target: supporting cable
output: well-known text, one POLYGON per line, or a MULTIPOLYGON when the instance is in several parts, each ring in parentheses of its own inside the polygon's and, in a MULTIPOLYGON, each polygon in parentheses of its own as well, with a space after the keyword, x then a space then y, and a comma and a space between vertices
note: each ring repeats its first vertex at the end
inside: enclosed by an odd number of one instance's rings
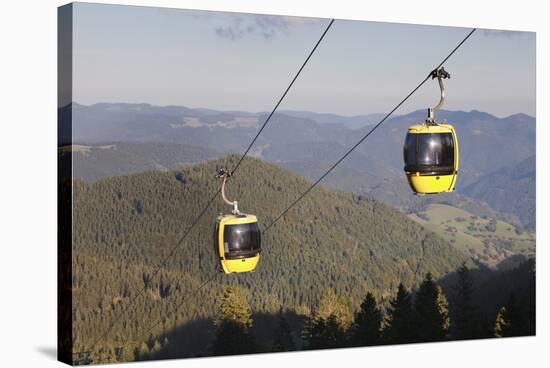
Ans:
POLYGON ((310 59, 325 36, 331 27, 335 20, 331 19, 325 30, 315 45, 294 77, 283 94, 282 95, 267 118, 240 159, 231 171, 232 176, 239 167, 243 160, 250 150, 266 126, 293 85, 310 59))
POLYGON ((283 211, 266 227, 264 231, 268 231, 273 226, 291 209, 311 191, 316 186, 335 168, 347 157, 362 143, 377 129, 422 86, 431 78, 432 71, 440 68, 470 37, 476 30, 476 27, 470 31, 454 49, 440 62, 438 66, 431 70, 429 74, 404 98, 388 113, 371 129, 353 146, 339 159, 304 192, 283 211))
MULTIPOLYGON (((282 95, 245 151, 231 171, 232 176, 233 175, 249 152, 256 141, 290 90, 324 38, 334 22, 334 19, 331 20, 307 57, 282 95)), ((209 200, 207 204, 188 228, 178 242, 177 241, 168 255, 160 263, 153 273, 151 279, 154 278, 173 256, 179 247, 204 215, 221 191, 220 187, 209 200)), ((118 315, 112 320, 107 329, 99 338, 94 341, 89 350, 92 351, 99 341, 105 338, 115 325, 122 320, 128 310, 140 296, 144 294, 146 287, 144 286, 128 303, 118 315)))

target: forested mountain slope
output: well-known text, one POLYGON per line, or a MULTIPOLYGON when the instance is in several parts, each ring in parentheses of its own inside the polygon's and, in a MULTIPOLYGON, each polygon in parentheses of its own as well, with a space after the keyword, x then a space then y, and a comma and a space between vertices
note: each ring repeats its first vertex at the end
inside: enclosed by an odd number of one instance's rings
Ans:
MULTIPOLYGON (((383 299, 393 293, 400 282, 410 287, 418 284, 428 271, 437 279, 456 269, 465 259, 465 255, 399 212, 379 202, 317 187, 269 231, 263 233, 263 248, 260 265, 255 273, 236 275, 220 275, 194 296, 188 295, 215 272, 216 257, 213 247, 212 233, 215 216, 228 208, 219 197, 186 239, 166 261, 158 275, 153 274, 157 266, 165 259, 220 184, 214 177, 216 166, 231 166, 237 159, 232 157, 166 172, 152 171, 134 175, 103 179, 91 184, 78 180, 74 182, 74 274, 73 278, 75 349, 86 351, 96 339, 101 339, 94 349, 96 356, 102 348, 112 351, 117 347, 135 341, 133 348, 189 321, 211 321, 217 311, 216 298, 224 285, 235 284, 248 290, 253 313, 275 313, 282 308, 306 315, 324 290, 329 287, 346 296, 351 309, 356 311, 367 290, 373 292, 379 298, 383 299), (111 322, 144 286, 146 290, 124 314, 123 320, 114 326, 106 338, 100 338, 111 322), (161 320, 146 336, 142 335, 149 325, 161 320), (174 309, 185 297, 189 297, 182 308, 174 309)), ((264 228, 310 185, 303 178, 260 160, 247 158, 228 184, 228 197, 238 199, 242 211, 256 214, 264 228)), ((182 347, 182 355, 198 353, 190 344, 182 347)))

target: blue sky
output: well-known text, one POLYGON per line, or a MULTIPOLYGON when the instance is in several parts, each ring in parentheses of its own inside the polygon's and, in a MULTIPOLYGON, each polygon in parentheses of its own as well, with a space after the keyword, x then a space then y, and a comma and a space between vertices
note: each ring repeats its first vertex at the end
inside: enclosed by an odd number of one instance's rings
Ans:
MULTIPOLYGON (((143 102, 158 105, 181 105, 225 110, 266 111, 272 108, 329 22, 325 19, 267 16, 97 4, 77 3, 74 9, 74 101, 86 104, 101 102, 143 102)), ((469 28, 460 28, 337 20, 280 108, 354 115, 388 111, 423 79, 425 75, 445 57, 468 32, 469 28)), ((535 33, 478 30, 444 66, 453 76, 446 84, 448 98, 444 108, 455 110, 483 110, 501 117, 520 112, 535 115, 535 33)), ((398 113, 427 108, 437 102, 439 90, 435 81, 427 84, 404 105, 398 113)))

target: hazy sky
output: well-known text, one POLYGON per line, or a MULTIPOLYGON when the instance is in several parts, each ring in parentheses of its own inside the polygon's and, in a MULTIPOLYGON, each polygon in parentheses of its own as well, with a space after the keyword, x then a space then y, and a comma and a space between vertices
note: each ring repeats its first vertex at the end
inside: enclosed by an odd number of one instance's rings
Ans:
MULTIPOLYGON (((86 104, 101 102, 143 102, 158 105, 179 105, 227 110, 262 111, 271 110, 329 22, 325 19, 267 16, 111 5, 77 3, 74 8, 74 101, 86 104)), ((468 28, 425 26, 359 21, 336 20, 332 27, 280 108, 352 115, 388 111, 427 75, 455 46, 469 32, 468 28)), ((519 112, 535 115, 535 33, 478 30, 444 66, 453 77, 446 82, 447 94, 446 109, 468 111, 476 108, 502 117, 519 112)), ((425 108, 438 102, 439 90, 435 81, 428 83, 396 113, 402 113, 425 108)))

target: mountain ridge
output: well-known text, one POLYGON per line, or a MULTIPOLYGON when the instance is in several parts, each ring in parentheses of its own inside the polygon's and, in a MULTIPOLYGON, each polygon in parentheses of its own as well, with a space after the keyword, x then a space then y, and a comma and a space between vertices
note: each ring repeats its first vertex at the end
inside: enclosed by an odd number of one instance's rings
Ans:
MULTIPOLYGON (((203 112, 208 113, 224 113, 250 115, 257 115, 268 114, 268 111, 255 111, 235 110, 231 109, 227 110, 223 110, 203 107, 191 107, 183 105, 168 104, 166 105, 153 104, 144 102, 97 102, 89 104, 81 103, 77 101, 73 101, 70 105, 74 107, 94 107, 114 105, 130 107, 134 106, 139 107, 150 107, 157 108, 178 109, 203 112)), ((291 115, 316 115, 329 117, 344 118, 378 117, 382 117, 387 114, 383 112, 376 112, 347 115, 328 112, 324 112, 304 110, 283 110, 278 112, 291 115)), ((454 110, 442 109, 438 112, 450 112, 450 111, 462 113, 480 113, 498 119, 505 119, 517 117, 527 120, 534 120, 535 116, 522 112, 512 114, 500 117, 494 114, 473 108, 475 109, 468 110, 454 110)), ((414 114, 415 115, 427 113, 427 109, 417 109, 406 113, 393 115, 393 117, 397 117, 414 114)))
MULTIPOLYGON (((242 152, 256 134, 268 114, 262 113, 226 112, 207 109, 191 109, 184 107, 157 107, 146 104, 103 104, 92 107, 75 104, 72 130, 74 143, 102 145, 112 141, 160 144, 178 144, 199 146, 225 154, 242 152)), ((467 187, 481 180, 485 175, 506 167, 513 167, 535 153, 535 119, 524 114, 516 114, 501 118, 478 110, 464 111, 440 110, 435 118, 453 123, 458 133, 461 153, 457 195, 466 195, 475 200, 484 201, 484 197, 476 191, 466 191, 467 187), (495 146, 500 154, 495 154, 495 146)), ((305 178, 314 179, 306 173, 316 171, 315 166, 328 167, 371 128, 367 127, 351 129, 344 124, 327 122, 321 124, 310 117, 316 113, 298 112, 298 116, 288 116, 284 111, 275 113, 256 143, 251 153, 255 156, 294 170, 305 167, 305 178), (309 169, 303 165, 309 161, 313 167, 309 169)), ((375 197, 381 194, 386 202, 397 207, 405 208, 419 201, 410 199, 409 192, 403 175, 402 146, 406 130, 409 125, 425 120, 426 110, 417 110, 406 114, 392 117, 350 155, 341 165, 356 173, 352 178, 353 186, 339 179, 335 180, 341 189, 375 197), (395 191, 395 197, 387 194, 389 189, 395 191)), ((513 208, 506 208, 513 213, 504 213, 504 217, 511 215, 523 220, 528 218, 513 208)), ((519 201, 528 202, 533 200, 532 192, 521 192, 519 201)), ((95 165, 110 165, 100 160, 94 160, 95 165)), ((143 156, 138 160, 147 161, 147 157, 143 156)), ((175 167, 161 164, 169 169, 175 167)))

